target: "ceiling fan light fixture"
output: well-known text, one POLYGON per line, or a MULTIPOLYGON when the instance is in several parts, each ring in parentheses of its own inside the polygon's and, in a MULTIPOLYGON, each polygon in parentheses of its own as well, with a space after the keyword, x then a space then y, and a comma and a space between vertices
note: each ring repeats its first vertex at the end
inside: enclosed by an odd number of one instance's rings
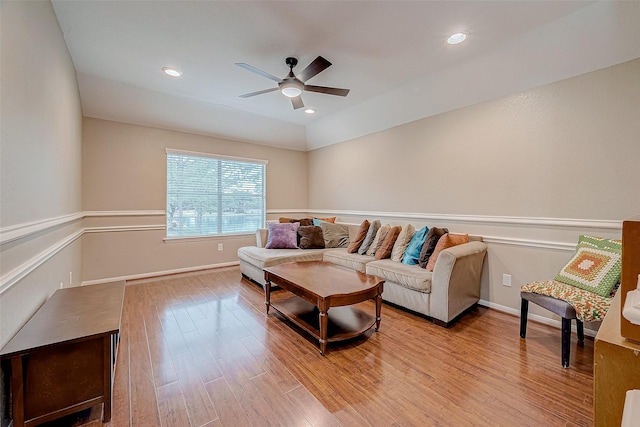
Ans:
POLYGON ((447 43, 453 45, 461 43, 466 40, 466 36, 467 37, 465 33, 456 33, 452 35, 447 39, 447 43))
POLYGON ((296 81, 286 81, 280 85, 280 90, 285 97, 294 98, 300 96, 302 92, 303 87, 301 83, 296 81))
POLYGON ((163 67, 162 70, 166 75, 173 77, 180 77, 182 74, 182 72, 170 67, 163 67))

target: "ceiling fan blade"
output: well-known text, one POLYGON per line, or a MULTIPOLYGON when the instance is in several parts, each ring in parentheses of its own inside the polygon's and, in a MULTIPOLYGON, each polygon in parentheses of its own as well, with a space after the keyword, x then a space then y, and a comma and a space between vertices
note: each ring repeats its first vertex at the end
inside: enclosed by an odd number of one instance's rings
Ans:
POLYGON ((305 107, 301 97, 302 96, 299 96, 291 98, 291 100, 294 110, 297 109, 305 107))
POLYGON ((275 91, 279 90, 279 88, 277 87, 275 88, 267 89, 245 94, 239 96, 242 98, 246 98, 258 95, 275 91))
POLYGON ((265 72, 250 65, 245 63, 236 63, 235 65, 262 76, 280 83, 282 82, 282 79, 265 72))
POLYGON ((307 91, 327 94, 341 96, 347 96, 351 89, 345 89, 321 86, 305 85, 303 90, 307 91))
POLYGON ((296 77, 303 82, 313 77, 327 68, 333 64, 321 56, 318 56, 315 60, 304 69, 301 73, 296 75, 296 77))

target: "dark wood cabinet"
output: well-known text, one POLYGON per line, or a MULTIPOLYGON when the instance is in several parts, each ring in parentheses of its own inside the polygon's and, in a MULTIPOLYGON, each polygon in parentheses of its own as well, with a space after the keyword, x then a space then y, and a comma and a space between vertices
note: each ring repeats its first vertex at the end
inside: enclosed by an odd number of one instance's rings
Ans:
POLYGON ((11 362, 2 364, 7 367, 11 383, 11 403, 14 427, 37 425, 103 403, 103 422, 109 422, 111 415, 111 391, 124 293, 124 281, 81 287, 75 287, 57 290, 0 352, 1 360, 11 362))

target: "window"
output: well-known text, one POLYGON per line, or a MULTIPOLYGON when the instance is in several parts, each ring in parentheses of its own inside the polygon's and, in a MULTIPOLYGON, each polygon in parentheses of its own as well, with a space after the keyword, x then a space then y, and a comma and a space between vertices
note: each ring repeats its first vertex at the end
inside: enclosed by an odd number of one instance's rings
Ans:
POLYGON ((266 161, 231 157, 167 149, 167 202, 166 206, 167 238, 199 237, 230 234, 251 233, 265 226, 265 187, 266 161))

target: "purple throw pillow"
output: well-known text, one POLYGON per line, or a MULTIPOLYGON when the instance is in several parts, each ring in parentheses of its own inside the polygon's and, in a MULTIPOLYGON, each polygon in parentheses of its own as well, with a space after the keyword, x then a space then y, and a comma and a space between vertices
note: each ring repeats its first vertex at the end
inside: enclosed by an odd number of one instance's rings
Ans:
POLYGON ((298 248, 297 243, 297 231, 300 226, 300 223, 268 223, 268 240, 265 249, 294 249, 298 248))

